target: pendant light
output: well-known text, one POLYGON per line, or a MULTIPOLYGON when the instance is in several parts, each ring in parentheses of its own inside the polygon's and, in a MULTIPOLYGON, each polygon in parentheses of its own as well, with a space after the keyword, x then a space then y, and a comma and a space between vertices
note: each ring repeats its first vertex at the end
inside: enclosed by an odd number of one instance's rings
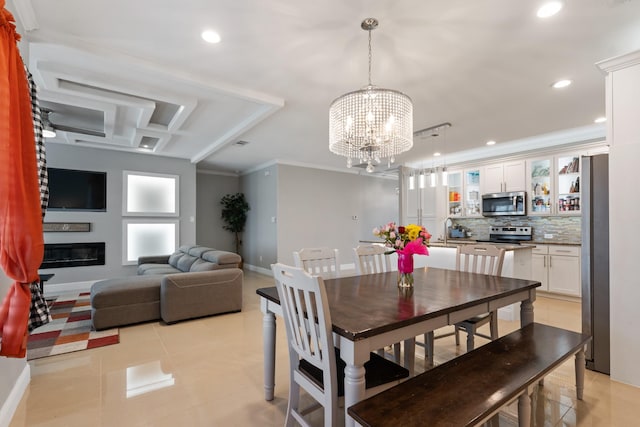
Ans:
POLYGON ((371 84, 371 64, 372 60, 371 33, 379 24, 376 18, 368 18, 361 22, 361 28, 368 32, 368 85, 361 89, 344 94, 332 102, 329 113, 329 148, 332 153, 347 157, 347 167, 351 167, 354 161, 367 164, 366 170, 370 173, 374 171, 374 164, 380 163, 385 158, 389 167, 395 160, 396 156, 411 149, 413 145, 413 107, 411 99, 407 95, 395 90, 380 88, 371 84))

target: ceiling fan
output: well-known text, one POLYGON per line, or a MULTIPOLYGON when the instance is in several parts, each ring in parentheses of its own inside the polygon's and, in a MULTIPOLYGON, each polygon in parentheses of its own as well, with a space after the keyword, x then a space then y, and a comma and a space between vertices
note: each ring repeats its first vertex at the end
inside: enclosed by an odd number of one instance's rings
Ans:
POLYGON ((52 138, 56 136, 56 131, 69 132, 83 134, 93 136, 102 137, 106 136, 104 132, 94 130, 59 124, 52 123, 50 120, 49 115, 55 111, 45 108, 40 107, 41 112, 43 128, 43 138, 52 138))

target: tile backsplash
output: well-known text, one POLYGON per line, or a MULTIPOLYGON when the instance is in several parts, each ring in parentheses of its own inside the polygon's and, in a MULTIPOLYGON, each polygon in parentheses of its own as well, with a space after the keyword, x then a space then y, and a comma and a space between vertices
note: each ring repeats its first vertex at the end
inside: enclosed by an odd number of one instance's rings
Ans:
POLYGON ((533 239, 540 242, 544 241, 577 244, 581 244, 581 216, 525 216, 523 217, 483 218, 452 218, 453 224, 459 224, 471 230, 473 239, 489 239, 489 226, 532 226, 533 239), (550 239, 545 239, 545 234, 550 234, 554 237, 550 239))

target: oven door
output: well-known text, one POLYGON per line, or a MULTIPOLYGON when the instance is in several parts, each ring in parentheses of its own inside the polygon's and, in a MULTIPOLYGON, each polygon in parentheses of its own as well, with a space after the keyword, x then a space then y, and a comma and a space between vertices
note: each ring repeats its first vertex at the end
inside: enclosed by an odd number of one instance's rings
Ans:
POLYGON ((482 216, 496 216, 519 215, 526 215, 526 211, 525 192, 509 192, 507 193, 494 193, 484 194, 482 197, 482 216))

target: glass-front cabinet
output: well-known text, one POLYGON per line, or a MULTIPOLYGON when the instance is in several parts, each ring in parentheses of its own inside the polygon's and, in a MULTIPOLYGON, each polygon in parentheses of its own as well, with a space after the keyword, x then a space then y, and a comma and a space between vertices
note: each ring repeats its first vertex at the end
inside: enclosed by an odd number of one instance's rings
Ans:
POLYGON ((464 171, 464 215, 469 216, 481 216, 481 204, 480 181, 480 171, 479 167, 474 169, 469 169, 464 171))
POLYGON ((528 161, 527 176, 529 196, 529 202, 528 215, 547 215, 552 213, 553 199, 552 187, 553 185, 553 162, 552 158, 544 158, 542 159, 534 159, 528 161))
POLYGON ((558 214, 580 214, 581 209, 580 190, 580 178, 581 166, 580 155, 576 154, 562 155, 556 157, 557 182, 556 186, 557 192, 557 202, 556 209, 558 214))
POLYGON ((462 198, 463 190, 463 175, 462 171, 452 171, 448 173, 448 193, 447 210, 448 216, 455 217, 459 217, 464 215, 463 208, 463 202, 462 198))

